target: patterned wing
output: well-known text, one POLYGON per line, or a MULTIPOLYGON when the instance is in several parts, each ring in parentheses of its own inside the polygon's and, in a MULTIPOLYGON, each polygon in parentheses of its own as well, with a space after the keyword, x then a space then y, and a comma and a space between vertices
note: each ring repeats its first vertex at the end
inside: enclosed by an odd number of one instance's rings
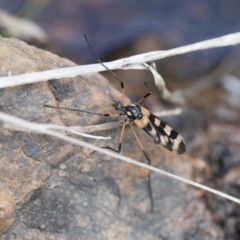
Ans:
POLYGON ((186 151, 186 147, 183 139, 181 135, 179 134, 171 127, 162 120, 153 114, 149 112, 148 117, 146 114, 142 119, 141 125, 140 122, 135 122, 138 126, 142 128, 147 134, 151 136, 156 144, 159 144, 171 151, 178 154, 182 154, 186 151))

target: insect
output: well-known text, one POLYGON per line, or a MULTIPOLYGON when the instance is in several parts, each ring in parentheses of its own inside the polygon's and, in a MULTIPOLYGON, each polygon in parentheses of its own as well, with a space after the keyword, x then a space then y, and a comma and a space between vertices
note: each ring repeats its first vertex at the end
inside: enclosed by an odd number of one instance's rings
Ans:
POLYGON ((125 120, 122 127, 118 149, 116 150, 112 148, 108 147, 104 147, 112 150, 119 153, 121 152, 122 141, 125 129, 127 123, 129 123, 135 137, 146 158, 150 163, 150 160, 137 136, 135 131, 133 127, 133 123, 142 129, 153 139, 155 144, 159 144, 166 148, 174 153, 181 154, 185 153, 186 147, 184 142, 183 137, 164 121, 150 112, 145 108, 140 105, 142 101, 151 95, 151 92, 148 87, 146 80, 144 83, 148 91, 138 102, 129 105, 125 104, 125 90, 123 81, 113 72, 97 57, 90 44, 85 34, 84 35, 89 47, 99 62, 119 80, 122 92, 122 101, 113 101, 112 105, 118 113, 110 114, 105 114, 95 113, 87 111, 76 109, 60 107, 55 107, 47 105, 43 105, 46 107, 56 108, 81 112, 98 115, 106 117, 112 117, 125 116, 125 120))
MULTIPOLYGON (((56 108, 81 112, 108 117, 113 117, 124 116, 125 118, 122 126, 118 148, 114 149, 110 147, 103 147, 114 151, 120 154, 121 150, 123 137, 125 130, 126 125, 128 122, 139 145, 149 164, 151 164, 150 158, 145 151, 143 146, 140 141, 134 129, 133 124, 136 124, 140 128, 144 130, 153 140, 155 144, 159 144, 171 151, 172 153, 182 154, 186 151, 186 147, 182 136, 178 133, 171 127, 165 122, 150 112, 139 104, 152 94, 148 87, 146 80, 144 83, 148 91, 140 100, 133 104, 125 104, 125 90, 123 81, 102 62, 97 56, 93 50, 85 34, 84 35, 90 49, 99 62, 104 68, 112 73, 120 82, 122 97, 121 101, 113 101, 112 105, 118 113, 108 114, 95 113, 87 111, 77 109, 44 105, 46 107, 56 108)), ((150 174, 148 180, 148 185, 151 202, 152 210, 153 208, 153 202, 152 193, 150 185, 150 174)))
POLYGON ((153 139, 155 144, 159 144, 171 151, 178 154, 182 154, 186 151, 186 147, 182 136, 178 133, 171 127, 165 122, 156 116, 140 105, 142 101, 151 95, 151 92, 148 87, 146 80, 144 83, 148 91, 139 101, 133 104, 127 105, 125 103, 125 92, 124 85, 123 81, 102 62, 95 53, 92 48, 85 34, 84 35, 89 47, 93 54, 101 65, 106 69, 112 73, 120 82, 122 93, 122 98, 121 102, 117 101, 113 101, 112 105, 119 114, 103 114, 103 116, 110 117, 115 117, 123 115, 125 116, 125 120, 122 127, 118 149, 116 150, 109 147, 104 147, 120 153, 123 136, 125 129, 126 123, 129 123, 135 137, 138 143, 149 163, 150 163, 150 160, 137 136, 135 131, 133 127, 133 122, 142 129, 153 139))

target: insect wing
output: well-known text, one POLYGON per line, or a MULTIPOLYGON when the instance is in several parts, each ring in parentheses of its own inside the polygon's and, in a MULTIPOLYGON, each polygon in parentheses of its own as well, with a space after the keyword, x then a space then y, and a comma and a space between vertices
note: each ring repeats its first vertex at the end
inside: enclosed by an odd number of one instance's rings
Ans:
POLYGON ((179 134, 171 127, 162 120, 153 114, 149 112, 148 119, 146 122, 146 114, 143 118, 145 117, 145 120, 141 123, 143 124, 139 125, 139 122, 135 122, 138 126, 142 128, 147 134, 151 136, 156 144, 159 144, 171 151, 178 154, 182 154, 186 151, 186 147, 183 139, 181 135, 179 134))

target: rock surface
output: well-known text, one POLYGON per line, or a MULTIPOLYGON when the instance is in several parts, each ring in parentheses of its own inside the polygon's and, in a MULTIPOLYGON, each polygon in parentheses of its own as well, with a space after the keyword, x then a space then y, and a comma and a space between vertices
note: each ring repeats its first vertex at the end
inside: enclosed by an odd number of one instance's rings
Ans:
MULTIPOLYGON (((154 212, 150 212, 150 201, 147 183, 149 172, 145 169, 134 166, 65 142, 55 138, 39 134, 31 134, 1 129, 0 136, 0 231, 4 240, 13 239, 100 239, 168 239, 172 240, 191 239, 223 239, 223 233, 221 229, 215 222, 202 197, 203 193, 187 185, 151 172, 151 185, 154 203, 154 212)), ((46 108, 42 108, 43 104, 57 105, 101 112, 114 112, 110 107, 104 107, 111 103, 111 95, 115 100, 120 99, 121 95, 109 85, 108 81, 98 74, 91 74, 69 79, 53 80, 46 82, 15 87, 0 90, 0 111, 34 122, 85 126, 107 121, 97 116, 46 108)), ((5 76, 10 71, 14 74, 73 66, 74 63, 45 51, 35 48, 15 39, 8 39, 0 38, 0 75, 5 76)), ((202 160, 193 158, 189 154, 176 155, 154 144, 146 134, 139 129, 137 133, 152 161, 152 165, 189 179, 200 179, 203 174, 209 170, 207 165, 202 160)), ((129 128, 125 132, 122 154, 146 162, 129 128)), ((113 137, 113 141, 85 140, 99 146, 106 146, 117 147, 119 130, 115 129, 100 134, 113 137)))

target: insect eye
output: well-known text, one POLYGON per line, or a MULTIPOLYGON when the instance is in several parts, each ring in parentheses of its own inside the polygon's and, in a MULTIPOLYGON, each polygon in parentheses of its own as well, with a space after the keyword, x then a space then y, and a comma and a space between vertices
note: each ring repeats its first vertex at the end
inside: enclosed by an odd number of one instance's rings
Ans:
POLYGON ((120 110, 121 108, 121 103, 119 101, 117 105, 117 110, 120 110))
POLYGON ((120 110, 121 108, 121 103, 119 102, 115 102, 111 105, 117 110, 120 110))

